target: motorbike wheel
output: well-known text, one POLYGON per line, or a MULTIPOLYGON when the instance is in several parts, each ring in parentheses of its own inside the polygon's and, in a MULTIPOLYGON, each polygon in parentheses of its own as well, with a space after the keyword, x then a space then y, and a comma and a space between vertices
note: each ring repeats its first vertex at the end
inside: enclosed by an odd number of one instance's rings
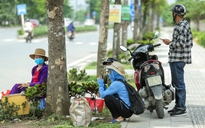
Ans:
POLYGON ((71 41, 75 38, 71 36, 69 38, 70 42, 71 41))
POLYGON ((32 37, 28 35, 26 38, 26 43, 28 42, 32 43, 31 42, 32 37))
POLYGON ((158 118, 162 119, 164 116, 164 110, 163 106, 162 99, 160 100, 156 100, 156 111, 158 118))

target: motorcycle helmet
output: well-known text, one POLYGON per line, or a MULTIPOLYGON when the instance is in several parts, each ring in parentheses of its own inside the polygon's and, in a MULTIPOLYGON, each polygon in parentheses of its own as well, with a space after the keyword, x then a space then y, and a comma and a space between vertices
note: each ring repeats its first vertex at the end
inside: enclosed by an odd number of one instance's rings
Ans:
POLYGON ((176 15, 178 15, 182 16, 186 15, 186 10, 185 6, 181 4, 178 4, 176 5, 171 9, 172 13, 173 20, 175 23, 175 19, 176 15), (174 13, 175 13, 175 14, 174 15, 174 13))

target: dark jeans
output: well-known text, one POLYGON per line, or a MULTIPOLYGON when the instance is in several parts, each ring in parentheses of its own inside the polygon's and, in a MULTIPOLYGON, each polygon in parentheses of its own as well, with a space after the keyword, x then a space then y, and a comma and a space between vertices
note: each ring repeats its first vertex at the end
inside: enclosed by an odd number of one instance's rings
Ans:
POLYGON ((132 112, 123 104, 113 96, 109 95, 108 95, 104 97, 104 100, 106 105, 111 113, 113 118, 116 119, 121 116, 124 118, 128 118, 132 116, 133 112, 132 112), (122 108, 121 105, 121 103, 122 104, 122 108))
POLYGON ((186 104, 186 89, 184 79, 184 68, 186 64, 187 63, 181 62, 171 62, 170 65, 171 72, 172 82, 173 87, 174 85, 175 91, 175 104, 176 102, 175 108, 182 109, 182 110, 186 109, 185 102, 186 104))

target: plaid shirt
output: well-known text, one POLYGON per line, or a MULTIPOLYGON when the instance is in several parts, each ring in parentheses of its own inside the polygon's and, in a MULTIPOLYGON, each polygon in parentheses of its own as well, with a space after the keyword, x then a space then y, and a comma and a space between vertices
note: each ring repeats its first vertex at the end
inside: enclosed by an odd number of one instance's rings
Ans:
POLYGON ((191 49, 193 45, 192 38, 192 33, 188 23, 186 20, 182 19, 175 27, 173 33, 172 38, 173 36, 173 38, 169 45, 169 54, 168 52, 169 58, 169 62, 177 62, 181 61, 187 63, 187 64, 191 64, 191 49))

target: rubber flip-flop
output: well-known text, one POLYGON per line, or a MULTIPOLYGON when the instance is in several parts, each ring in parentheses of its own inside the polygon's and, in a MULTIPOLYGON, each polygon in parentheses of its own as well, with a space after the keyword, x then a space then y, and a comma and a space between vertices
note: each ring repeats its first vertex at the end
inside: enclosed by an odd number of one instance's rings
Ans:
POLYGON ((124 120, 118 121, 115 119, 114 119, 109 123, 119 123, 123 121, 124 120))

